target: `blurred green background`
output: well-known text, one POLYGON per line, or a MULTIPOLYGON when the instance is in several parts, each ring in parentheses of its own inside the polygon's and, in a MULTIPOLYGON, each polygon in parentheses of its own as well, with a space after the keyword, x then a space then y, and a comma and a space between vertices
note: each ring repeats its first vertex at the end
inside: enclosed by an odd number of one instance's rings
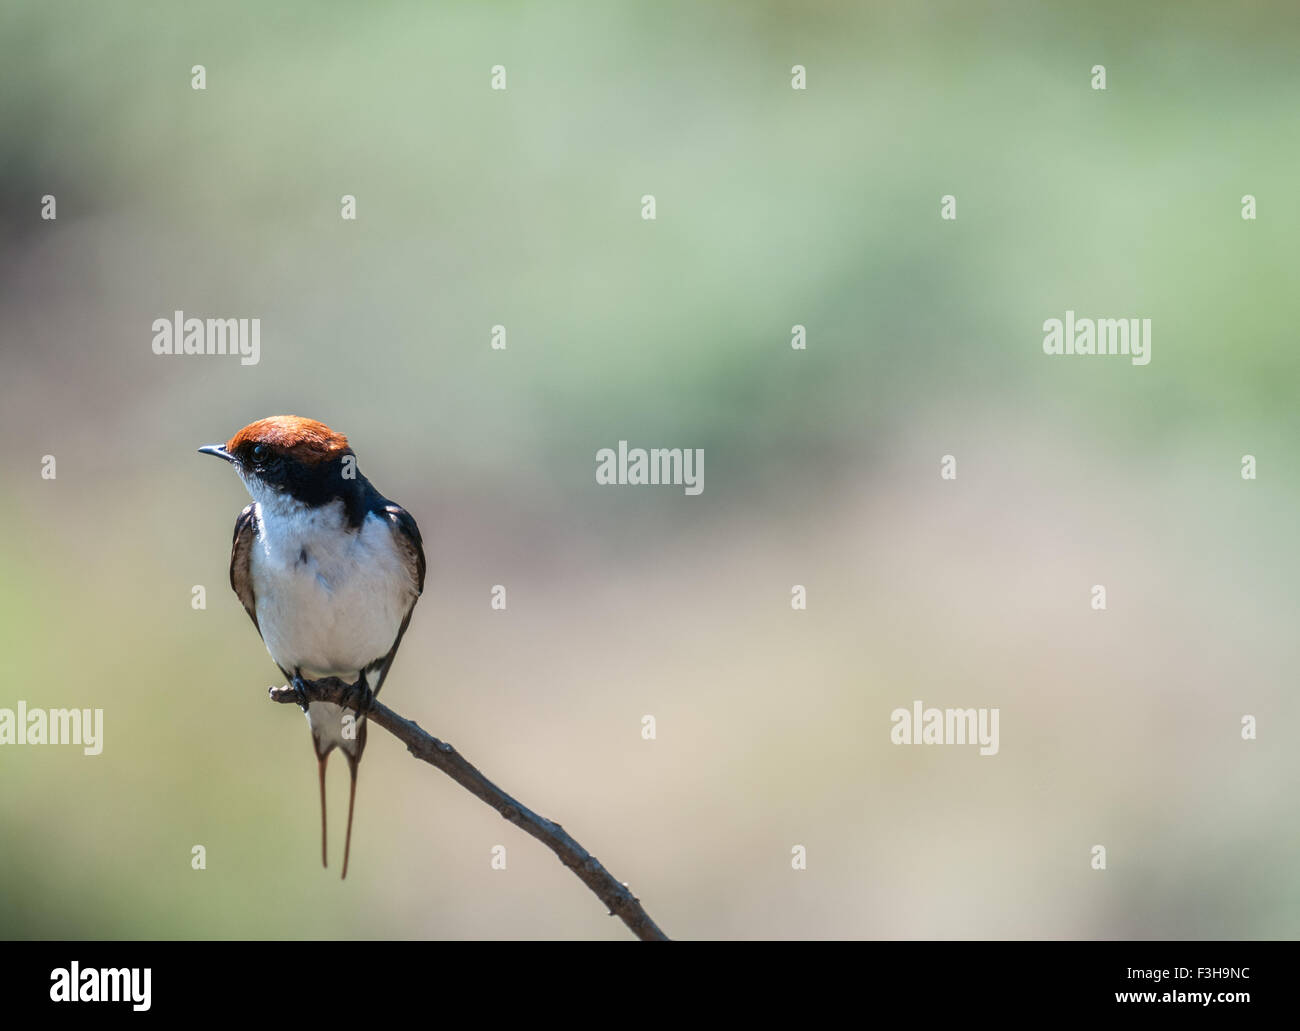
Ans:
POLYGON ((383 696, 591 849, 674 937, 1295 937, 1300 929, 1296 722, 1297 307, 1300 13, 1293 4, 699 4, 27 3, 0 10, 0 478, 0 706, 103 707, 105 749, 0 747, 0 937, 629 937, 550 853, 376 730, 361 773, 351 873, 338 882, 347 768, 331 766, 332 869, 319 869, 315 762, 301 715, 264 697, 279 675, 226 581, 230 527, 247 499, 234 475, 194 451, 269 413, 309 414, 349 434, 366 475, 415 514, 425 535, 430 580, 383 696), (918 698, 932 706, 1001 707, 1001 752, 891 746, 889 712, 918 698), (1153 319, 1153 362, 1044 357, 1041 323, 1065 312, 1153 319), (262 363, 151 354, 151 322, 174 312, 262 319, 262 363), (618 442, 705 449, 705 492, 595 485, 594 454, 618 442), (791 584, 808 586, 808 611, 790 610, 791 584), (1242 714, 1258 717, 1259 740, 1240 740, 1242 714), (1106 613, 1088 607, 1093 583, 1109 590, 1106 613), (1092 845, 1108 847, 1107 871, 1089 869, 1092 845), (957 196, 958 220, 939 219, 942 195, 957 196), (507 326, 508 350, 489 349, 492 325, 507 326), (939 479, 942 455, 957 456, 958 480, 939 479), (1239 476, 1244 453, 1258 456, 1258 481, 1239 476), (357 221, 340 219, 341 195, 357 196, 357 221), (496 583, 509 589, 506 613, 488 607, 496 583), (42 195, 57 196, 57 221, 40 220, 42 195), (807 91, 790 89, 791 65, 807 67, 807 91), (807 326, 807 351, 789 348, 793 324, 807 326), (1239 217, 1245 193, 1258 197, 1258 221, 1239 217), (1107 91, 1090 89, 1092 65, 1107 66, 1107 91))

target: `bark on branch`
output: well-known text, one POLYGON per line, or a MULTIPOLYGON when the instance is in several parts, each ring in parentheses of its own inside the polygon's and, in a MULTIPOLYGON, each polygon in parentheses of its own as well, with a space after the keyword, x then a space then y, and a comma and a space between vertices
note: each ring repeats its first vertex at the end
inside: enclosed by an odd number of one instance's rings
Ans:
MULTIPOLYGON (((558 824, 537 814, 491 782, 449 744, 436 738, 376 700, 366 712, 368 721, 387 730, 401 741, 412 755, 438 768, 517 826, 549 847, 557 856, 606 906, 611 915, 617 915, 640 940, 669 940, 644 910, 636 897, 558 824)), ((329 702, 356 710, 356 703, 347 696, 348 685, 337 677, 305 682, 307 700, 329 702)), ((292 687, 271 687, 269 694, 272 700, 281 703, 295 703, 297 697, 292 687)))

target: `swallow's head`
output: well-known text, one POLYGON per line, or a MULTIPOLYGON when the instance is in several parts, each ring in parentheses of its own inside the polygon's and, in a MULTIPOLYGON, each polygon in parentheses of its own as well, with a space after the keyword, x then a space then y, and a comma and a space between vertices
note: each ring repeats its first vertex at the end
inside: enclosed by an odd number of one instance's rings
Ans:
POLYGON ((322 504, 338 495, 341 481, 355 477, 355 457, 346 437, 321 422, 297 416, 273 416, 248 424, 224 444, 208 445, 198 449, 200 453, 211 454, 230 462, 242 478, 254 500, 265 502, 288 496, 307 504, 322 504), (345 466, 345 457, 353 460, 345 466))

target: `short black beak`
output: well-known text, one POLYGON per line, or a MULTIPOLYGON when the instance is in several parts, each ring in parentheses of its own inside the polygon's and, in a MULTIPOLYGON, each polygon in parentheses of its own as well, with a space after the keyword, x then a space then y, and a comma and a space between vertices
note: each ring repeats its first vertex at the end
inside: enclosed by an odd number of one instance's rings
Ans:
POLYGON ((230 462, 234 462, 234 457, 227 451, 223 445, 209 445, 198 448, 198 453, 211 454, 230 462))

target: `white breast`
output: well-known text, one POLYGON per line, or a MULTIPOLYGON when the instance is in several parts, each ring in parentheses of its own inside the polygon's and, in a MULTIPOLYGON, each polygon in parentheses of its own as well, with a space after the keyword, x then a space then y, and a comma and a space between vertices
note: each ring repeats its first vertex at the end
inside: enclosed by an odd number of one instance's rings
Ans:
POLYGON ((290 673, 299 668, 308 679, 335 675, 353 682, 360 672, 391 649, 404 618, 416 596, 415 586, 403 563, 387 520, 370 513, 358 529, 348 529, 340 500, 314 510, 289 498, 260 499, 255 509, 259 533, 250 561, 259 628, 274 661, 290 673))

